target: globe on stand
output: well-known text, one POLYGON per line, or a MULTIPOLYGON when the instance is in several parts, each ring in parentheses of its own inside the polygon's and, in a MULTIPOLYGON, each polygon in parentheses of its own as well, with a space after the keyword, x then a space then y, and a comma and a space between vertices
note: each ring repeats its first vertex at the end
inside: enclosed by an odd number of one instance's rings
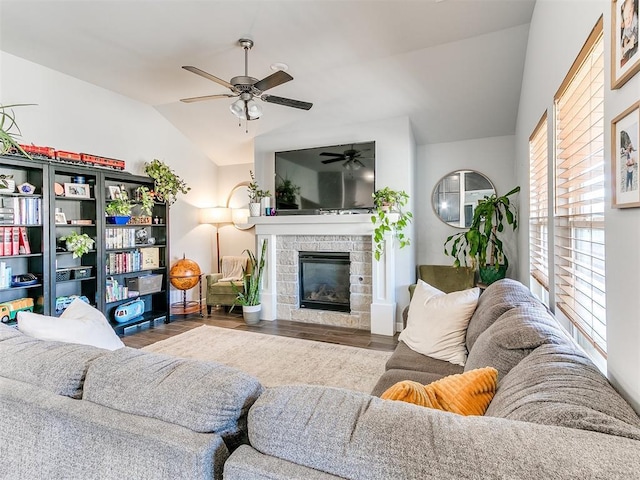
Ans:
POLYGON ((200 312, 200 316, 203 316, 201 303, 202 293, 201 291, 202 287, 200 282, 202 274, 200 267, 195 261, 188 259, 187 260, 183 254, 183 258, 177 261, 171 268, 169 272, 169 279, 172 286, 177 289, 182 291, 182 301, 171 304, 171 314, 185 315, 191 313, 200 312), (200 284, 200 291, 198 297, 198 301, 187 301, 186 296, 186 291, 196 286, 200 284))

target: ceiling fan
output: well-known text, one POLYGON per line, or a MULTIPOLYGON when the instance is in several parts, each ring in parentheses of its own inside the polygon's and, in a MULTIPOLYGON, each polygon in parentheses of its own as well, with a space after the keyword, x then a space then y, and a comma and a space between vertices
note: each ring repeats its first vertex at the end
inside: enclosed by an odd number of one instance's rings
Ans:
POLYGON ((330 164, 336 162, 343 161, 343 168, 350 170, 356 170, 360 168, 365 166, 360 160, 365 158, 361 156, 362 151, 356 150, 352 147, 352 148, 346 150, 342 153, 324 152, 320 153, 321 156, 330 156, 336 158, 332 158, 324 160, 320 163, 326 164, 330 164))
POLYGON ((234 77, 228 82, 193 66, 183 66, 182 68, 228 88, 233 93, 228 93, 195 97, 181 99, 182 102, 189 103, 222 98, 240 98, 230 105, 231 112, 240 119, 251 120, 257 120, 262 114, 262 107, 254 100, 257 98, 266 102, 306 110, 312 107, 312 103, 276 96, 264 93, 266 91, 294 79, 292 76, 281 70, 259 80, 248 75, 248 51, 253 47, 254 43, 251 39, 241 38, 238 43, 245 50, 245 71, 244 75, 234 77))

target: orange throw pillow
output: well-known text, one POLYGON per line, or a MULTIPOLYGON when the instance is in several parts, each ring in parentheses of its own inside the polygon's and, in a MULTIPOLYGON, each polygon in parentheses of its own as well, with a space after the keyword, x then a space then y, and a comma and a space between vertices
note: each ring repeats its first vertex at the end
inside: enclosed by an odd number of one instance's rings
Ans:
POLYGON ((397 383, 384 392, 381 397, 382 399, 403 401, 422 406, 464 415, 484 415, 495 393, 497 386, 497 369, 490 367, 485 367, 458 374, 448 376, 427 385, 408 380, 397 383))

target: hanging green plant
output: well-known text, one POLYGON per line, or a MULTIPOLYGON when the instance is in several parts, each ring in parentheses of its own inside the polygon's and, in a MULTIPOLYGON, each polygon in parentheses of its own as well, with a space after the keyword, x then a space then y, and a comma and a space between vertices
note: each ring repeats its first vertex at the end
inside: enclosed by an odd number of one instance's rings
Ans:
POLYGON ((10 105, 0 105, 0 154, 4 154, 8 153, 12 150, 16 150, 31 160, 31 157, 17 142, 15 138, 21 136, 21 132, 15 120, 15 115, 12 109, 14 107, 30 106, 34 104, 14 104, 10 105))
POLYGON ((155 158, 152 162, 145 162, 144 172, 154 180, 154 186, 155 198, 159 201, 172 205, 177 199, 178 193, 187 194, 191 188, 187 186, 186 182, 179 177, 167 164, 155 158))
POLYGON ((136 197, 139 202, 141 213, 147 216, 151 216, 153 211, 154 203, 154 199, 148 187, 144 186, 139 186, 136 190, 136 197))
POLYGON ((395 236, 399 243, 399 248, 403 248, 410 245, 410 238, 405 235, 403 231, 411 221, 413 217, 412 213, 408 211, 404 211, 403 208, 407 204, 409 197, 405 191, 397 191, 393 190, 388 187, 373 192, 375 210, 371 218, 372 223, 375 225, 373 238, 374 244, 374 258, 379 261, 384 251, 385 234, 391 233, 395 236))

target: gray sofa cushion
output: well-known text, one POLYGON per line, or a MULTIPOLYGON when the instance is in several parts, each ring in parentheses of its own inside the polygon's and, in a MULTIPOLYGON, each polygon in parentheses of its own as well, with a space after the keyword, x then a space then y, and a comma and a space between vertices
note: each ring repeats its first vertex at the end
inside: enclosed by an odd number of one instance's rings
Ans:
POLYGON ((500 380, 516 365, 532 351, 540 345, 549 343, 558 344, 572 342, 554 318, 541 305, 529 304, 521 304, 507 311, 496 320, 489 328, 479 335, 470 352, 464 368, 465 371, 490 366, 498 369, 498 380, 500 380))
POLYGON ((88 402, 55 395, 35 386, 0 377, 0 480, 60 480, 64 479, 91 480, 167 480, 222 479, 223 464, 230 453, 219 435, 197 433, 181 426, 146 417, 132 415, 88 402))
POLYGON ((243 428, 237 424, 263 390, 258 380, 236 369, 216 363, 189 360, 153 353, 149 353, 125 347, 103 356, 91 365, 86 378, 83 399, 128 413, 156 418, 183 426, 197 432, 213 432, 223 435, 236 434, 243 428))
POLYGON ((544 345, 537 348, 510 371, 503 379, 485 415, 550 425, 559 425, 576 429, 589 430, 640 440, 640 419, 629 405, 618 395, 605 378, 581 350, 570 344, 561 345, 544 345))
POLYGON ((380 396, 390 387, 399 382, 406 380, 410 380, 418 382, 424 385, 431 383, 444 377, 443 375, 432 373, 418 371, 408 370, 391 369, 386 371, 379 379, 371 393, 371 395, 380 396))
POLYGON ((90 346, 50 341, 44 341, 27 336, 12 328, 0 324, 0 376, 34 385, 56 394, 76 398, 81 398, 86 373, 90 363, 108 351, 90 346))
POLYGON ((503 279, 489 285, 480 296, 476 309, 470 320, 466 338, 467 350, 470 351, 479 335, 483 332, 499 318, 502 314, 520 304, 526 304, 543 305, 531 294, 530 290, 521 283, 511 279, 503 279))
POLYGON ((432 358, 414 351, 403 342, 399 341, 395 351, 386 363, 386 370, 396 369, 401 370, 409 370, 433 373, 444 376, 463 372, 463 367, 447 361, 432 358))
MULTIPOLYGON (((249 411, 249 436, 252 447, 259 452, 348 479, 371 480, 434 478, 441 480, 478 479, 516 479, 523 480, 593 478, 636 478, 640 464, 640 442, 625 438, 572 429, 479 416, 462 416, 396 401, 389 401, 352 391, 315 386, 293 385, 267 389, 249 411)), ((250 478, 273 478, 254 475, 250 478)))

